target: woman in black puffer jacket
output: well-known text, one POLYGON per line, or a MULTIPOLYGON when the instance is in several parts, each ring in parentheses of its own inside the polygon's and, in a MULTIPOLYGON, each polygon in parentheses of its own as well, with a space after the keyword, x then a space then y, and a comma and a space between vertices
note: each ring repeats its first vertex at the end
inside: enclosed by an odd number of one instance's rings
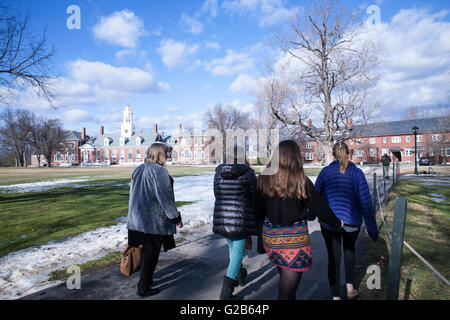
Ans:
POLYGON ((213 224, 213 232, 224 236, 229 246, 230 263, 224 280, 220 296, 220 300, 237 298, 233 294, 234 287, 244 282, 247 272, 242 266, 242 260, 244 255, 248 237, 257 234, 257 224, 254 210, 256 187, 256 177, 253 170, 247 164, 222 164, 216 168, 214 183, 215 202, 213 224))

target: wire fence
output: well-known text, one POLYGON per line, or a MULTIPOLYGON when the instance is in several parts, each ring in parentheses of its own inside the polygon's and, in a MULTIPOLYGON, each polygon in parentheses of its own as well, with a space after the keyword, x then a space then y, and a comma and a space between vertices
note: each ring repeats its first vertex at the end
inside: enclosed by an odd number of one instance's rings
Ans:
MULTIPOLYGON (((437 276, 445 283, 450 286, 450 282, 438 271, 422 256, 409 244, 404 240, 403 243, 414 255, 418 258, 437 276)), ((387 226, 385 218, 383 212, 378 185, 374 191, 376 194, 378 202, 380 213, 381 219, 384 226, 384 228, 390 240, 392 239, 392 236, 387 226)))

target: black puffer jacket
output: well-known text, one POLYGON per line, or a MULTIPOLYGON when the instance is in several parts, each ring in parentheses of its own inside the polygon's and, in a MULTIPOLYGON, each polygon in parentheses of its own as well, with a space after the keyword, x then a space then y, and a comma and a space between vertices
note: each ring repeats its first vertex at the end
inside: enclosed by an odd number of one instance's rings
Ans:
POLYGON ((253 235, 257 233, 257 224, 254 210, 256 189, 256 177, 253 170, 247 165, 243 164, 222 164, 216 168, 216 172, 214 180, 214 191, 216 199, 215 201, 213 225, 213 232, 224 236, 230 239, 238 239, 249 235, 253 235))

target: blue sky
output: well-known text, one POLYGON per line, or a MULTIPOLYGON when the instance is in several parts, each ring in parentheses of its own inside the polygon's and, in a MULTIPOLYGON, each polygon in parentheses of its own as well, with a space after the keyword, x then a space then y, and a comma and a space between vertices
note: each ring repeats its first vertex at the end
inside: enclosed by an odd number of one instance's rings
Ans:
MULTIPOLYGON (((267 42, 273 29, 281 26, 295 13, 309 7, 311 1, 277 0, 170 0, 165 1, 117 0, 40 0, 21 0, 13 3, 30 12, 32 25, 36 33, 46 30, 49 44, 56 46, 55 71, 63 80, 55 87, 58 97, 56 110, 50 108, 44 100, 24 97, 17 100, 16 106, 26 108, 43 115, 60 117, 66 128, 79 130, 85 126, 95 136, 100 125, 104 125, 107 132, 117 132, 124 107, 128 102, 133 109, 137 128, 150 130, 156 122, 161 130, 170 132, 181 122, 190 127, 195 120, 201 120, 206 109, 218 103, 233 105, 250 112, 256 99, 250 94, 252 80, 260 77, 262 70, 262 57, 275 56, 267 42), (70 5, 78 5, 81 11, 81 30, 69 30, 65 23, 70 16, 66 11, 70 5)), ((382 28, 379 35, 387 44, 391 40, 395 45, 388 45, 387 62, 383 69, 379 86, 391 112, 381 112, 381 119, 398 119, 410 105, 432 107, 445 100, 450 80, 449 63, 450 42, 449 5, 447 1, 343 1, 350 8, 366 8, 370 5, 376 5, 380 8, 382 28)))

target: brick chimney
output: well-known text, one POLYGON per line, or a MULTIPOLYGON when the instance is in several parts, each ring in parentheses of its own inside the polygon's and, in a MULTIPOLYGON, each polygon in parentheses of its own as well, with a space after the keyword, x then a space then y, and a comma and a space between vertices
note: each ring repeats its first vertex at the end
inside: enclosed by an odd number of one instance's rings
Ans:
POLYGON ((82 140, 86 139, 86 128, 82 128, 81 136, 82 140))
POLYGON ((312 121, 310 118, 307 123, 307 125, 310 129, 312 126, 312 121))
POLYGON ((104 126, 100 126, 100 135, 104 135, 104 126))
POLYGON ((154 133, 158 133, 158 128, 157 124, 154 124, 154 133))
POLYGON ((178 124, 178 131, 180 135, 182 132, 182 124, 180 124, 182 123, 178 124))

